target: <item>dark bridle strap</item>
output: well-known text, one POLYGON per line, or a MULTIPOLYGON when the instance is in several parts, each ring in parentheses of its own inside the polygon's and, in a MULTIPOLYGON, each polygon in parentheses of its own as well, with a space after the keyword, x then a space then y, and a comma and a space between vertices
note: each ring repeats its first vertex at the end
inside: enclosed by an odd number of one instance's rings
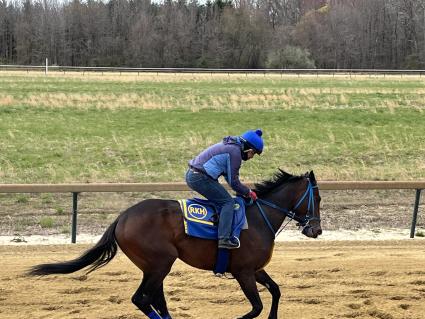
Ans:
POLYGON ((261 208, 260 202, 271 207, 279 209, 281 208, 277 206, 272 203, 259 199, 258 198, 256 202, 255 202, 261 214, 267 225, 275 237, 275 235, 276 233, 273 228, 262 207, 261 208), (272 207, 275 206, 277 207, 272 207), (271 206, 272 205, 274 206, 271 206))
POLYGON ((275 234, 276 233, 273 228, 262 207, 260 204, 262 204, 268 206, 277 210, 282 213, 287 217, 291 219, 293 219, 302 224, 306 224, 306 219, 302 218, 300 218, 293 212, 279 206, 278 206, 271 202, 261 199, 257 199, 256 204, 259 209, 260 212, 268 227, 269 227, 273 234, 275 234))

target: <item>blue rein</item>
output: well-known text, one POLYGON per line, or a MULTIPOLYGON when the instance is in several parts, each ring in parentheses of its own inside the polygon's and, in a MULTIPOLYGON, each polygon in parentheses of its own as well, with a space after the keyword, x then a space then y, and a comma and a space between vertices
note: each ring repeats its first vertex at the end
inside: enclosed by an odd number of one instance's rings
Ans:
POLYGON ((261 199, 257 199, 256 204, 265 222, 275 237, 276 233, 272 226, 263 209, 260 204, 266 205, 283 213, 285 216, 297 221, 300 226, 307 226, 311 220, 316 220, 320 221, 320 218, 314 217, 314 188, 317 188, 319 186, 313 186, 309 179, 307 188, 305 192, 298 201, 292 210, 285 209, 271 202, 261 199), (301 205, 306 198, 308 198, 308 208, 306 216, 303 218, 298 217, 295 212, 297 208, 301 205))

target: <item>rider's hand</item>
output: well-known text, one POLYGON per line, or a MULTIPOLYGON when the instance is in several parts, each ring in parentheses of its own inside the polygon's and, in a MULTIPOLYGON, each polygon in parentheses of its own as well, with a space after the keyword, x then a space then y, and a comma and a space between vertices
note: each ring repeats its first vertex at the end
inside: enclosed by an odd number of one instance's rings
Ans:
POLYGON ((248 194, 248 197, 252 199, 254 201, 256 201, 258 197, 257 196, 257 195, 254 191, 250 190, 248 194))

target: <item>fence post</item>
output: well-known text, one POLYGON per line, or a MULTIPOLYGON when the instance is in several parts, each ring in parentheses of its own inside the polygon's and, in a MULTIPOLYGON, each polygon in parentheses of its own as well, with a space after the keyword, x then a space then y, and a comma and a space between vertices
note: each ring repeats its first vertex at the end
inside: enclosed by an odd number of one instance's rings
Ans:
POLYGON ((416 223, 417 221, 417 217, 419 206, 420 199, 421 189, 416 189, 416 195, 414 209, 413 214, 411 227, 410 238, 414 238, 415 234, 416 223))
POLYGON ((72 220, 72 232, 71 230, 72 236, 71 241, 72 243, 76 243, 77 224, 78 205, 78 192, 73 192, 73 201, 72 220))

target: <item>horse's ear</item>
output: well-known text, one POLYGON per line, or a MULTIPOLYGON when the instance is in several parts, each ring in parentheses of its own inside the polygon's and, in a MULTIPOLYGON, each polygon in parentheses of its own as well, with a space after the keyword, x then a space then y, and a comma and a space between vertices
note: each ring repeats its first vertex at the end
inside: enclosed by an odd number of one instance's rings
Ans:
POLYGON ((316 180, 313 170, 309 172, 309 177, 311 181, 316 181, 316 180))

